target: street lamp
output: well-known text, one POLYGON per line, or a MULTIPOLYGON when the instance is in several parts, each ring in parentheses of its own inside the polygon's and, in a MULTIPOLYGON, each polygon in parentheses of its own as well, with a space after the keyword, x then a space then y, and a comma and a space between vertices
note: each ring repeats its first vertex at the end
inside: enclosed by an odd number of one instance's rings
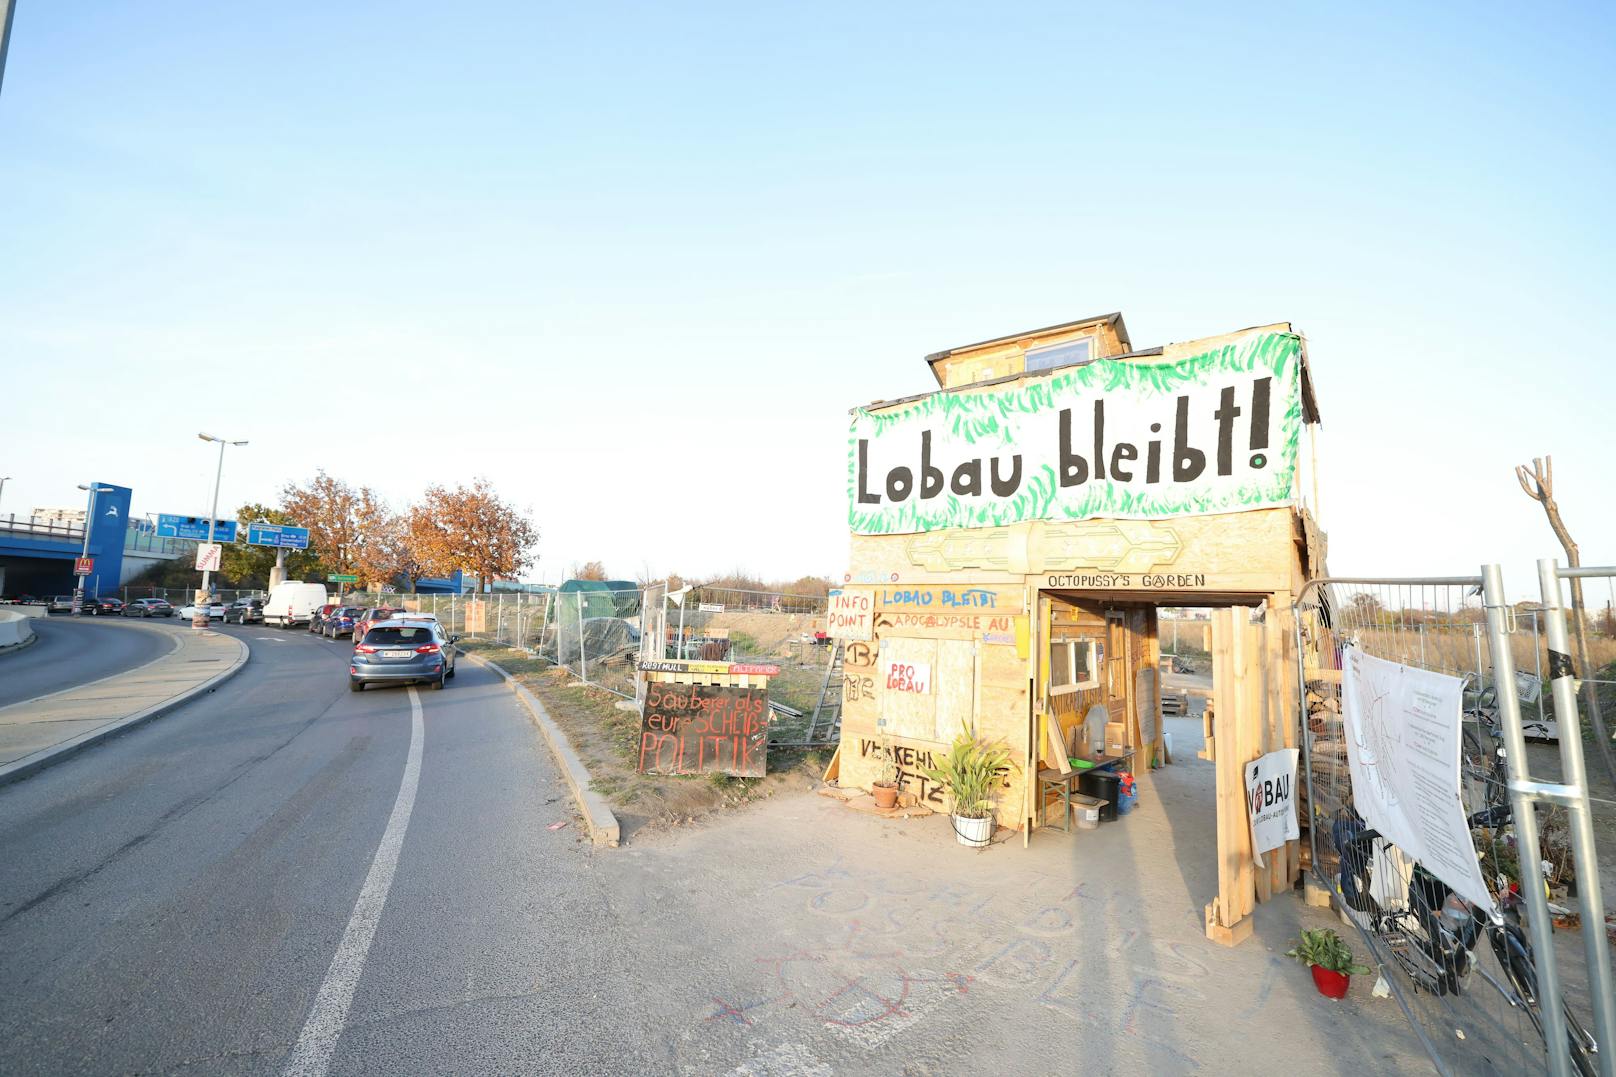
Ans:
POLYGON ((11 476, 0 476, 0 497, 3 497, 4 484, 12 478, 11 476))
MULTIPOLYGON (((223 458, 226 445, 245 446, 247 441, 230 441, 204 433, 198 433, 199 440, 219 444, 219 452, 212 506, 209 514, 208 545, 212 547, 214 543, 223 458)), ((208 605, 211 595, 211 569, 204 569, 201 588, 197 593, 193 615, 192 628, 206 629, 209 625, 209 614, 208 605)))
MULTIPOLYGON (((89 497, 84 528, 84 538, 80 561, 88 560, 91 528, 96 518, 95 509, 96 498, 99 493, 113 492, 114 488, 97 484, 78 484, 78 489, 88 491, 89 497)), ((72 605, 72 615, 76 616, 81 615, 85 589, 84 582, 87 577, 83 574, 76 574, 76 585, 72 605)))

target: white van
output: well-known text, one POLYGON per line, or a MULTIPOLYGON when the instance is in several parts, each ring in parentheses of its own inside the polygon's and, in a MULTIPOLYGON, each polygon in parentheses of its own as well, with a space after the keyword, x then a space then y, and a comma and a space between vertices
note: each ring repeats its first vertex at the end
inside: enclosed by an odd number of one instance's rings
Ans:
POLYGON ((275 586, 264 601, 263 616, 265 625, 276 625, 284 628, 308 623, 314 611, 329 602, 325 587, 317 583, 287 581, 275 586))

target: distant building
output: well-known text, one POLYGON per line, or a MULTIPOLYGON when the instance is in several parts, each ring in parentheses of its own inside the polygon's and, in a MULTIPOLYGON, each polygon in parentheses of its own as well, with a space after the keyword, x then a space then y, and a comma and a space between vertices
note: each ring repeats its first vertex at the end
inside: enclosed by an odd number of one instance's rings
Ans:
POLYGON ((40 523, 47 523, 62 525, 82 526, 86 519, 86 510, 82 508, 54 508, 36 507, 31 510, 31 516, 40 523))

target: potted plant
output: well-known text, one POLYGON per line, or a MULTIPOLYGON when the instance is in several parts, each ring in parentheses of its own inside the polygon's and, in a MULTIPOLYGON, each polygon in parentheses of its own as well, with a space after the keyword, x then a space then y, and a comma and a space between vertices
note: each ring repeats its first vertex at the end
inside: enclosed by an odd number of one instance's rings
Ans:
POLYGON ((1317 990, 1328 998, 1343 999, 1348 992, 1351 975, 1370 972, 1368 967, 1355 963, 1353 952, 1336 931, 1330 928, 1313 930, 1304 929, 1297 945, 1285 954, 1309 965, 1317 990))
POLYGON ((899 791, 898 778, 898 769, 891 745, 883 734, 878 751, 878 768, 877 777, 871 788, 877 807, 881 809, 890 809, 896 806, 899 791))
POLYGON ((1008 767, 1011 755, 1006 747, 982 742, 967 726, 955 740, 948 753, 938 761, 938 765, 926 771, 927 776, 947 789, 950 798, 952 819, 957 840, 968 847, 988 846, 993 830, 993 796, 1000 779, 1000 772, 1008 767))

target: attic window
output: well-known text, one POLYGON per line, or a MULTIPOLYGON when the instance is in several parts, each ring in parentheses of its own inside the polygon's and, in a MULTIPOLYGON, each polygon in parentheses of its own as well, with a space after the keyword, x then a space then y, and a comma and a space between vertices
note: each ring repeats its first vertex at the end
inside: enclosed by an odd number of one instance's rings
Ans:
POLYGON ((1030 373, 1070 365, 1086 363, 1093 359, 1093 337, 1085 337, 1048 346, 1029 349, 1025 354, 1025 371, 1030 373))

